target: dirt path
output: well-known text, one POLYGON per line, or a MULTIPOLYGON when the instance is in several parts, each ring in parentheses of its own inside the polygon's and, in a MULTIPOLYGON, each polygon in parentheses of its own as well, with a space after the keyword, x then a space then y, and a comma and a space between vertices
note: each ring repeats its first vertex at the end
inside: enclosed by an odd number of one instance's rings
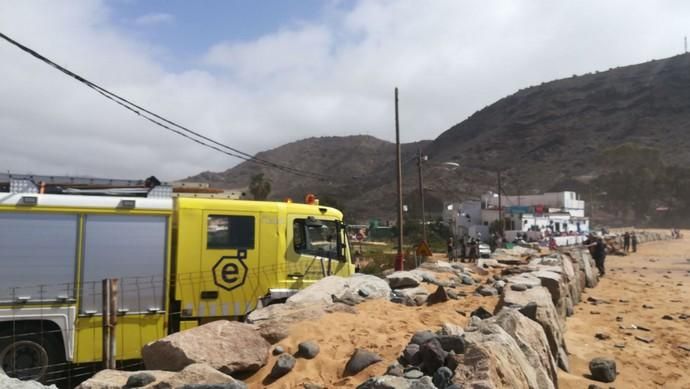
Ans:
POLYGON ((602 387, 614 386, 618 388, 690 388, 690 353, 679 348, 680 344, 690 344, 690 319, 679 319, 680 314, 690 314, 690 232, 684 231, 686 238, 681 240, 648 243, 640 246, 638 252, 625 257, 608 256, 606 261, 607 273, 596 288, 586 290, 582 303, 575 308, 575 315, 567 319, 566 339, 570 354, 571 373, 559 373, 559 387, 568 389, 583 388, 595 382, 587 379, 589 361, 594 357, 607 356, 615 359, 620 373, 615 382, 610 384, 597 383, 602 387), (594 304, 586 302, 587 296, 607 300, 610 304, 594 304), (598 333, 605 333, 611 337, 606 340, 599 340, 594 337, 598 333), (654 339, 652 344, 637 340, 635 336, 654 339), (631 329, 631 325, 641 326, 650 330, 631 329), (672 320, 661 319, 665 315, 670 315, 672 320))

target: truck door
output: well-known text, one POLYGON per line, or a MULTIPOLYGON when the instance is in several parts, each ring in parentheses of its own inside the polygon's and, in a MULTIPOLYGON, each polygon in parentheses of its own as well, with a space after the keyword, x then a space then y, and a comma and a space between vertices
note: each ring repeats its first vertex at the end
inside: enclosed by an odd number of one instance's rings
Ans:
POLYGON ((286 260, 286 277, 283 281, 284 287, 292 289, 297 289, 305 287, 326 276, 340 274, 346 266, 341 229, 337 220, 323 218, 323 219, 312 216, 293 216, 288 217, 288 246, 286 260))
POLYGON ((231 211, 205 211, 201 252, 201 271, 204 275, 201 287, 197 317, 243 316, 255 308, 258 298, 265 293, 259 282, 261 269, 259 257, 259 237, 260 224, 259 214, 231 211))
POLYGON ((101 357, 102 321, 102 306, 101 281, 106 278, 119 278, 118 308, 119 312, 117 327, 117 359, 139 358, 141 346, 148 342, 165 336, 166 271, 168 239, 168 215, 86 214, 84 218, 82 250, 83 262, 81 269, 82 282, 77 323, 77 341, 76 362, 100 361, 101 357))

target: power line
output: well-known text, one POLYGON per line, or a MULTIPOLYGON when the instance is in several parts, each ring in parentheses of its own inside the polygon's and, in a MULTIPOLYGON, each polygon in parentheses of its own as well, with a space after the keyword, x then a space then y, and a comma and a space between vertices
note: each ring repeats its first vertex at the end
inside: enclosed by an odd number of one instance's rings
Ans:
POLYGON ((64 74, 73 78, 99 93, 103 96, 135 114, 165 129, 196 143, 227 155, 263 166, 277 169, 292 174, 324 181, 330 180, 328 176, 283 165, 257 157, 233 147, 229 146, 179 124, 138 105, 125 98, 114 93, 58 64, 32 49, 20 43, 0 32, 0 37, 16 47, 58 70, 64 74))

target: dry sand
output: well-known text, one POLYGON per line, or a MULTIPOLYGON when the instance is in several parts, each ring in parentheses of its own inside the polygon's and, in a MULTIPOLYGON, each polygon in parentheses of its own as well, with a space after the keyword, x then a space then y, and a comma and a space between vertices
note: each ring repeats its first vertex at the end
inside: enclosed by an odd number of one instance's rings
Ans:
MULTIPOLYGON (((575 315, 567 320, 566 339, 570 355, 571 373, 559 372, 560 388, 582 389, 593 383, 605 388, 690 388, 690 353, 677 348, 679 344, 690 344, 690 321, 677 318, 682 313, 690 314, 690 303, 687 299, 690 286, 690 233, 685 231, 686 238, 682 240, 649 243, 639 246, 637 253, 624 257, 608 256, 607 261, 608 274, 595 289, 587 289, 582 302, 575 308, 575 315), (604 384, 587 379, 589 361, 596 356, 609 356, 616 360, 620 374, 614 383, 604 384), (585 300, 590 296, 609 301, 610 304, 592 305, 585 300), (630 329, 619 329, 620 324, 629 328, 632 324, 649 328, 649 332, 630 329), (594 335, 600 331, 611 336, 610 340, 597 340, 594 335), (635 335, 653 338, 653 343, 647 344, 635 339, 635 335), (665 314, 673 316, 674 320, 662 320, 665 314), (620 343, 626 344, 622 350, 613 346, 620 343), (643 304, 652 305, 652 309, 642 308, 643 304), (624 318, 621 322, 616 321, 617 316, 624 318)), ((275 361, 273 355, 265 367, 246 380, 251 388, 301 388, 304 382, 318 383, 328 388, 353 388, 372 376, 382 375, 389 364, 396 360, 414 332, 429 329, 436 330, 446 321, 465 327, 471 311, 482 305, 491 312, 497 301, 497 297, 479 297, 471 295, 475 287, 465 286, 460 289, 466 291, 470 297, 426 307, 408 307, 381 300, 366 302, 357 306, 357 314, 339 312, 326 315, 319 320, 301 323, 293 328, 290 337, 278 343, 294 354, 300 341, 315 340, 320 344, 321 353, 313 360, 298 359, 294 371, 274 382, 264 381, 275 361), (381 354, 385 361, 371 366, 353 377, 343 377, 343 369, 357 346, 381 354)))
POLYGON ((582 303, 575 308, 575 315, 567 319, 566 341, 570 353, 571 373, 559 372, 559 383, 561 388, 582 389, 593 383, 602 387, 631 388, 690 388, 690 353, 679 348, 679 344, 690 344, 690 319, 683 320, 678 318, 681 313, 690 314, 690 301, 688 297, 690 284, 690 232, 684 231, 684 239, 647 243, 638 247, 638 252, 625 257, 608 256, 606 262, 607 274, 595 289, 587 289, 582 303), (615 382, 610 384, 597 383, 587 379, 589 360, 600 355, 614 358, 620 373, 615 382), (585 301, 590 296, 606 300, 611 303, 594 305, 585 301), (599 332, 610 335, 610 340, 597 340, 594 335, 599 332), (635 336, 652 338, 653 342, 648 344, 636 339, 635 336), (630 329, 631 325, 642 326, 651 330, 630 329), (662 320, 663 315, 671 315, 674 320, 662 320), (616 348, 615 344, 625 344, 623 349, 616 348), (654 308, 642 308, 645 303, 654 308), (622 321, 616 321, 617 316, 622 317, 622 321))

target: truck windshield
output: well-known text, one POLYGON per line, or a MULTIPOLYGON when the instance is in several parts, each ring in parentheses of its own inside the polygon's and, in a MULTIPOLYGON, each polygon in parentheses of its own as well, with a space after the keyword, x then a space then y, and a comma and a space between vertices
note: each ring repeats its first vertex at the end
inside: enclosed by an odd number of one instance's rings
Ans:
POLYGON ((339 258, 338 252, 338 248, 340 244, 337 222, 329 220, 322 220, 308 221, 304 219, 296 219, 293 224, 294 238, 294 248, 297 253, 304 254, 316 255, 335 259, 339 258))

